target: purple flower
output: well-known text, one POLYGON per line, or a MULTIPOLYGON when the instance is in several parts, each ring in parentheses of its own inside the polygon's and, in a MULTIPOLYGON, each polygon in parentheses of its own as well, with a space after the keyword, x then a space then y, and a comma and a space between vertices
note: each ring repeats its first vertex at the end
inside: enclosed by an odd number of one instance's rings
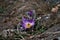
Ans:
POLYGON ((29 11, 28 14, 31 15, 32 15, 33 11, 29 11))
POLYGON ((33 25, 34 27, 35 22, 34 19, 27 19, 23 17, 22 18, 22 26, 24 29, 31 28, 33 25))
POLYGON ((28 15, 33 16, 33 13, 36 11, 33 10, 31 10, 27 12, 28 15))

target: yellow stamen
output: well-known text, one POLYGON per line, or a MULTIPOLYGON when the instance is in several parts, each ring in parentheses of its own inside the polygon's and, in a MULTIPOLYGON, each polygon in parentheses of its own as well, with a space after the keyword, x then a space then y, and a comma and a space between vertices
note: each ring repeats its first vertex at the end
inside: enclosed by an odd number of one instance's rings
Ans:
POLYGON ((26 23, 26 28, 31 28, 31 24, 29 22, 27 25, 26 23))

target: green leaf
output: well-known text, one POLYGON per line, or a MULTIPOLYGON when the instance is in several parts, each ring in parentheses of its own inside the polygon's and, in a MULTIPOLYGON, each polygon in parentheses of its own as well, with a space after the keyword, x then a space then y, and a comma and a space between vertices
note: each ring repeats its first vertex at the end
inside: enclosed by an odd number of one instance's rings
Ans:
POLYGON ((4 10, 1 6, 0 9, 0 13, 3 13, 4 10))

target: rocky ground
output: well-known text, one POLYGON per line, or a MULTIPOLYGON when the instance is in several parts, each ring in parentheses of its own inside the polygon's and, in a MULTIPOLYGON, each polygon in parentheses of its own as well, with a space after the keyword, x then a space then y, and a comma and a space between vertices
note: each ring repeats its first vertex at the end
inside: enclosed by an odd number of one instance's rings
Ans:
MULTIPOLYGON (((58 37, 60 32, 59 32, 60 30, 59 29, 60 29, 60 7, 57 13, 56 16, 54 16, 55 14, 53 14, 51 13, 51 10, 53 8, 54 5, 57 5, 55 3, 52 3, 53 5, 49 4, 49 1, 46 0, 0 0, 0 31, 2 35, 2 33, 4 33, 6 29, 7 30, 7 29, 14 29, 15 27, 17 27, 18 23, 21 22, 21 18, 22 18, 22 16, 24 16, 25 15, 26 16, 25 12, 26 13, 26 11, 29 11, 29 10, 35 10, 36 19, 39 19, 36 21, 36 25, 38 28, 40 28, 40 26, 44 26, 44 28, 46 28, 46 31, 42 32, 42 31, 39 31, 36 35, 30 35, 29 33, 27 37, 22 37, 22 39, 24 39, 25 40, 26 39, 26 40, 52 40, 53 38, 58 37), (1 31, 4 31, 4 32, 1 31), (42 18, 40 19, 40 18, 42 18), (53 29, 55 29, 53 30, 53 29), (57 33, 55 34, 55 33, 57 33), (42 33, 41 33, 42 32, 42 33), (50 33, 49 32, 50 32, 50 33), (58 35, 57 35, 58 34, 58 35)), ((10 40, 10 39, 6 39, 6 40, 10 40)), ((12 39, 12 40, 15 40, 15 39, 12 39)), ((36 31, 37 29, 35 30, 36 31)), ((20 40, 20 39, 17 39, 20 40)), ((56 1, 57 2, 57 1, 56 1)), ((44 30, 44 29, 43 29, 44 30)), ((5 34, 4 34, 5 35, 5 34)))

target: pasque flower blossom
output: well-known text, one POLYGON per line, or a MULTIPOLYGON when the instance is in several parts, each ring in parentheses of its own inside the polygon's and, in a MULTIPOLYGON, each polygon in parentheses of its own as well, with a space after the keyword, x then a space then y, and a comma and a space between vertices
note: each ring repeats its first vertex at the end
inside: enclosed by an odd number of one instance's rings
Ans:
POLYGON ((34 19, 27 19, 23 17, 22 18, 22 26, 24 29, 31 28, 33 25, 34 27, 35 22, 34 19))
POLYGON ((29 11, 28 14, 28 15, 32 16, 33 11, 29 11))
POLYGON ((35 10, 31 10, 27 12, 28 15, 33 16, 33 15, 35 12, 35 10))

